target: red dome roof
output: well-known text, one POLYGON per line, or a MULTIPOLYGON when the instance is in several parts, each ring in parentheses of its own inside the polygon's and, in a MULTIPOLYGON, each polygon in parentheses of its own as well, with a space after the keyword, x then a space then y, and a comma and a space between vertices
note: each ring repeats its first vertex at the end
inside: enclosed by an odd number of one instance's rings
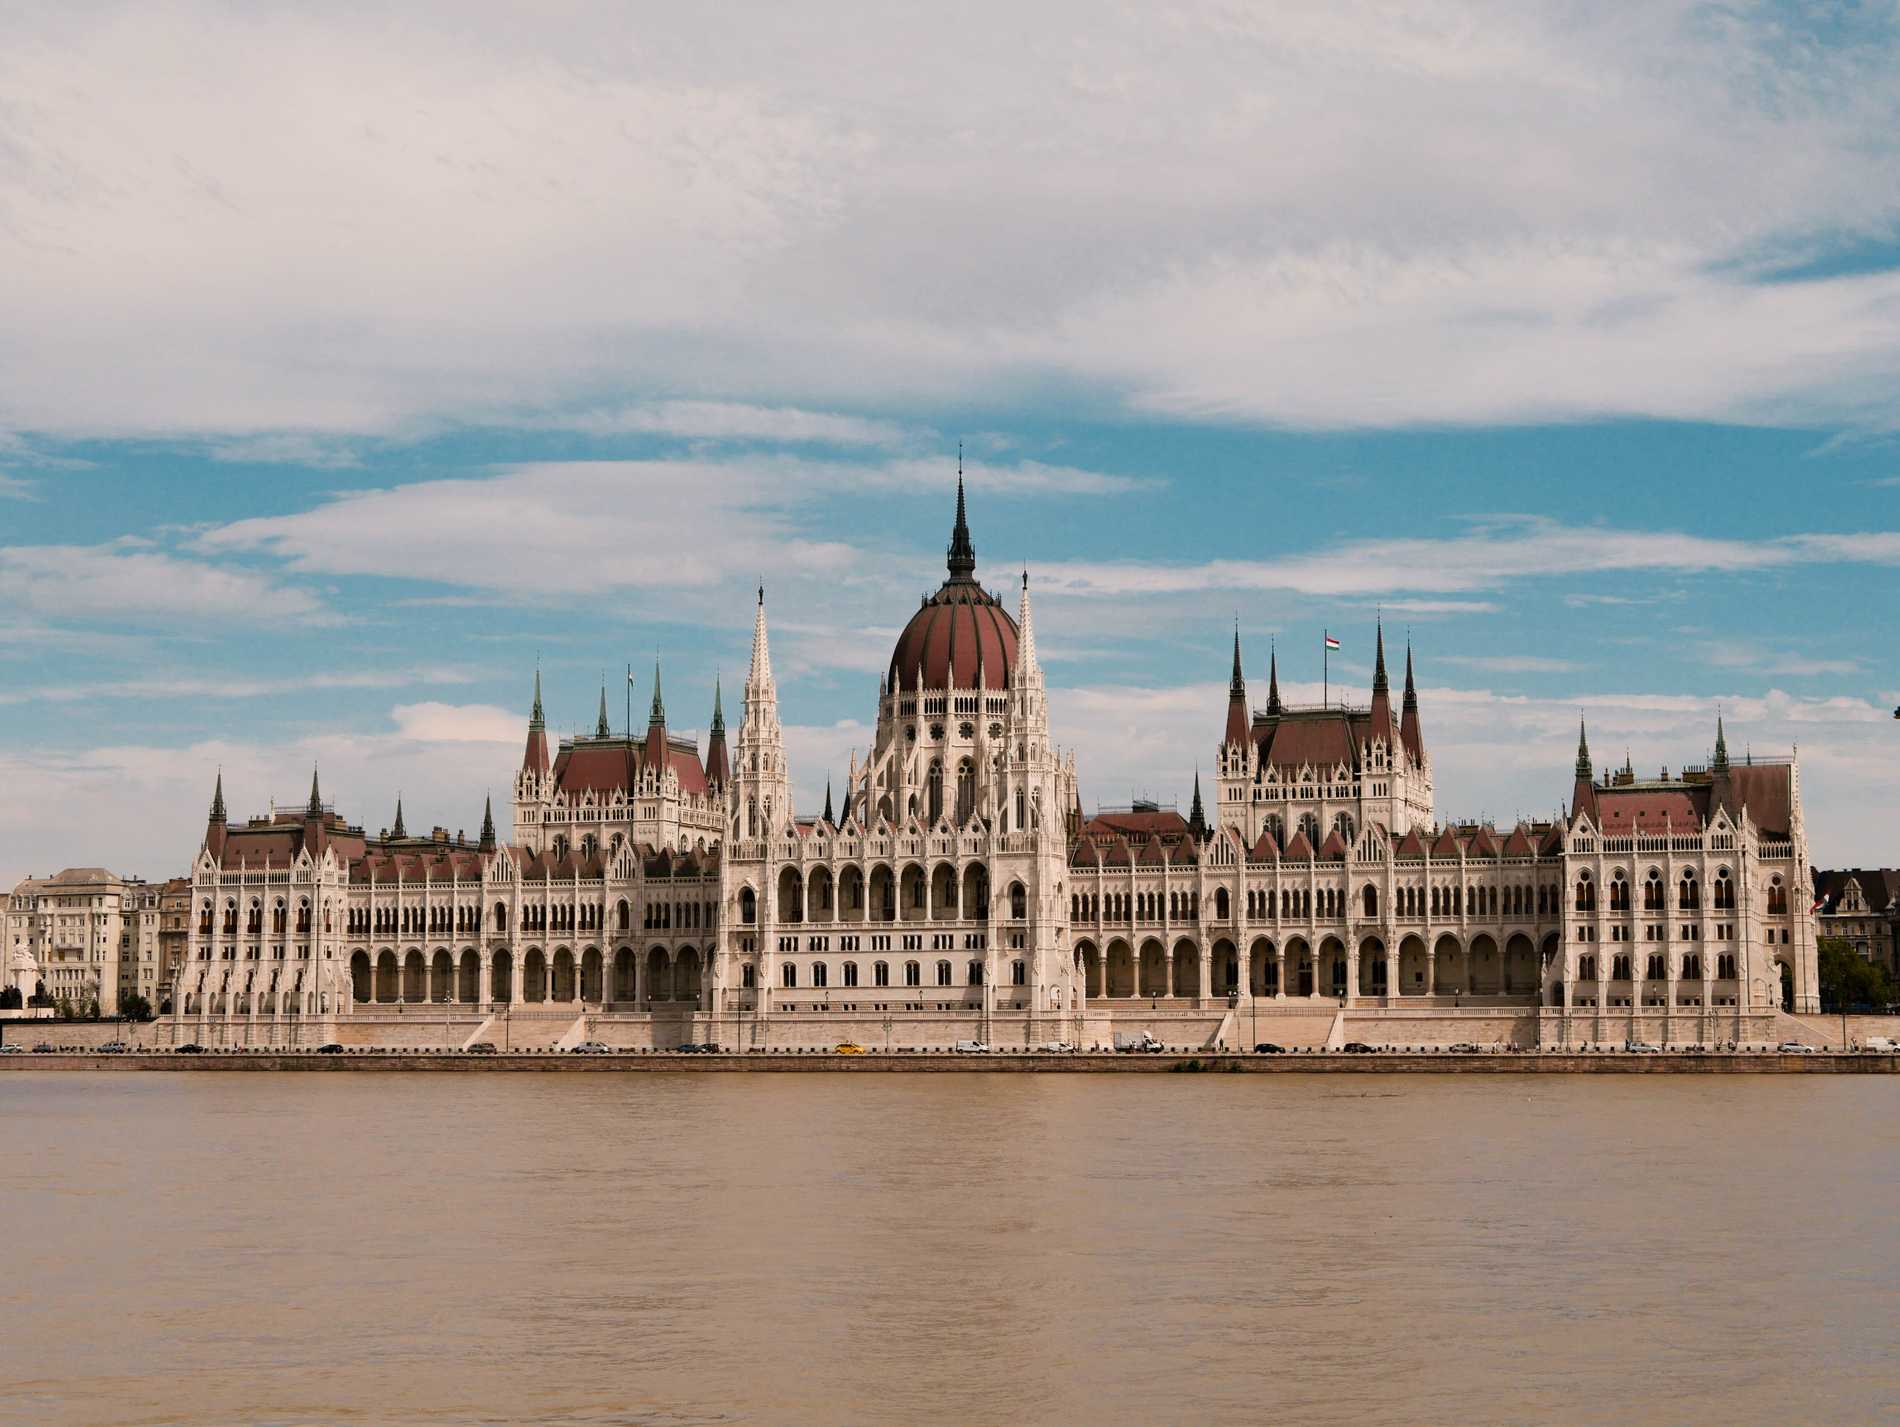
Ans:
POLYGON ((890 672, 891 686, 907 691, 975 686, 980 665, 986 689, 1004 690, 1017 658, 1018 634, 1016 623, 997 600, 973 582, 965 584, 953 580, 945 584, 912 618, 895 646, 890 672))
POLYGON ((909 690, 975 687, 980 667, 986 689, 1005 690, 1017 658, 1018 634, 1016 623, 995 597, 983 590, 974 577, 975 557, 967 525, 962 481, 959 477, 956 523, 948 553, 949 579, 910 619, 893 652, 889 682, 893 689, 909 690))

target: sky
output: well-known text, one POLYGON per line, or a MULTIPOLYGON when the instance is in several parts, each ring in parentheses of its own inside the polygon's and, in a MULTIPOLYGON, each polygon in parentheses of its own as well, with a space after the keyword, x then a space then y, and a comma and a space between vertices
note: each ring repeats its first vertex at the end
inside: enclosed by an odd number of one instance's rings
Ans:
POLYGON ((1900 863, 1900 7, 1872 4, 1278 3, 630 6, 623 3, 0 3, 0 883, 83 863, 156 879, 188 868, 220 768, 233 817, 305 800, 313 767, 345 817, 475 832, 490 794, 505 808, 538 664, 554 729, 591 730, 603 682, 616 725, 648 704, 657 660, 672 728, 704 732, 718 678, 736 719, 757 583, 765 583, 795 791, 808 812, 870 738, 879 673, 916 602, 941 581, 961 442, 980 576, 1005 593, 1029 570, 1057 742, 1076 751, 1085 806, 1185 801, 1217 752, 1236 620, 1259 702, 1271 647, 1289 699, 1321 697, 1323 632, 1339 637, 1329 692, 1365 700, 1380 617, 1396 667, 1411 642, 1441 818, 1553 817, 1568 799, 1580 716, 1597 760, 1653 773, 1707 760, 1719 710, 1735 756, 1799 754, 1811 847, 1822 866, 1900 863))

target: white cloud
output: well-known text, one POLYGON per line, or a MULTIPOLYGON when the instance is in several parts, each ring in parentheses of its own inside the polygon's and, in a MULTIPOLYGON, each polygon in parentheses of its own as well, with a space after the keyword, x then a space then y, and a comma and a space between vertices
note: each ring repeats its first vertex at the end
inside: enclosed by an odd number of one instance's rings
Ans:
POLYGON ((251 571, 184 559, 122 541, 110 546, 0 546, 0 600, 20 611, 49 620, 113 618, 134 624, 148 621, 199 620, 236 623, 265 623, 282 620, 316 621, 326 617, 315 596, 251 571))
POLYGON ((1501 608, 1496 602, 1483 600, 1454 600, 1402 599, 1384 602, 1378 607, 1385 612, 1423 616, 1495 613, 1501 608))
MULTIPOLYGON (((465 671, 446 667, 423 667, 406 670, 325 672, 269 678, 236 675, 216 676, 175 676, 134 678, 0 690, 0 705, 45 702, 71 703, 123 698, 144 701, 163 699, 215 700, 265 698, 296 692, 391 688, 409 685, 455 685, 473 682, 473 676, 465 671)), ((63 631, 51 630, 43 643, 67 646, 71 638, 63 631)))
POLYGON ((1557 673, 1572 672, 1582 667, 1577 661, 1544 656, 1524 655, 1439 655, 1439 662, 1485 671, 1503 673, 1557 673))
POLYGON ((356 453, 332 439, 297 433, 278 433, 218 442, 209 448, 210 458, 221 463, 246 464, 296 465, 316 469, 346 469, 360 467, 361 461, 356 453))
POLYGON ((647 433, 715 441, 756 441, 783 444, 884 447, 904 444, 910 434, 897 423, 789 407, 769 407, 730 402, 673 400, 591 410, 558 417, 530 419, 522 424, 573 430, 596 435, 647 433))
POLYGON ((500 709, 438 705, 405 705, 391 711, 389 727, 365 732, 321 732, 268 745, 231 738, 210 738, 184 748, 129 744, 45 753, 20 745, 0 754, 0 780, 10 795, 0 802, 0 882, 9 887, 20 878, 70 865, 105 865, 121 873, 156 878, 185 874, 201 840, 214 777, 221 771, 230 814, 236 820, 279 806, 303 806, 314 764, 320 771, 323 797, 345 817, 373 831, 391 821, 398 791, 404 799, 407 825, 416 831, 438 824, 473 835, 479 830, 484 796, 495 796, 498 828, 508 838, 510 788, 524 725, 519 713, 511 716, 510 748, 500 743, 500 709))
POLYGON ((1538 516, 1509 516, 1476 522, 1462 535, 1352 541, 1307 554, 1260 561, 1226 559, 1191 565, 1126 562, 1078 562, 1038 566, 1038 580, 1066 594, 1180 594, 1224 590, 1247 591, 1286 590, 1317 596, 1364 596, 1393 591, 1459 592, 1491 589, 1514 580, 1567 574, 1660 571, 1675 573, 1738 573, 1806 563, 1845 561, 1900 564, 1900 532, 1842 536, 1806 534, 1760 540, 1726 539, 1679 532, 1569 526, 1538 516))
POLYGON ((477 743, 510 746, 523 740, 525 726, 521 714, 494 706, 480 705, 453 705, 434 701, 398 706, 391 711, 399 737, 426 743, 477 743))
POLYGON ((396 433, 510 411, 654 412, 662 425, 741 432, 764 410, 782 439, 806 440, 783 413, 1023 403, 1079 393, 1092 403, 1293 426, 1560 419, 1623 413, 1746 421, 1895 421, 1900 345, 1894 273, 1762 284, 1758 277, 1895 224, 1895 36, 1869 24, 1852 44, 1829 43, 1779 7, 1488 5, 1472 0, 1292 0, 1263 11, 1214 0, 1107 11, 1071 0, 921 13, 820 3, 746 18, 686 6, 646 16, 635 35, 609 0, 570 0, 553 10, 422 0, 399 10, 178 1, 53 7, 10 14, 0 60, 7 222, 0 234, 0 423, 59 433, 396 433))

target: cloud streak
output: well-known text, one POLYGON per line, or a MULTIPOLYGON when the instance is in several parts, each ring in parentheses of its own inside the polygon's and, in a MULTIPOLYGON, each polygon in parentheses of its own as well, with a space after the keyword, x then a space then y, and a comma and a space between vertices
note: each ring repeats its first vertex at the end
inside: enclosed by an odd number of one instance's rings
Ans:
POLYGON ((1789 281, 1791 264, 1823 272, 1828 251, 1894 229, 1900 27, 1876 17, 1838 44, 1779 7, 1588 7, 1534 0, 1502 10, 1470 0, 1288 0, 1264 19, 1224 0, 1113 10, 1056 0, 1029 14, 995 0, 936 17, 819 3, 789 14, 669 10, 632 38, 609 0, 574 0, 529 22, 507 7, 420 0, 395 14, 179 0, 162 6, 72 5, 10 15, 0 65, 9 140, 0 157, 9 215, 0 233, 0 424, 56 434, 396 434, 518 413, 528 422, 580 411, 580 430, 896 449, 891 411, 1008 408, 1076 395, 1093 407, 1280 426, 1335 428, 1639 416, 1891 427, 1900 413, 1900 274, 1884 270, 1789 281))

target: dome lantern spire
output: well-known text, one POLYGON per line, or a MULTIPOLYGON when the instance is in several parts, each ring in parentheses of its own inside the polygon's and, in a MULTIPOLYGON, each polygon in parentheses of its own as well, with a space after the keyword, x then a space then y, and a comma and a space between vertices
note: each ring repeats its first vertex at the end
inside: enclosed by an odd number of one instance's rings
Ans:
POLYGON ((947 567, 950 578, 955 581, 970 582, 974 580, 976 562, 974 549, 967 521, 966 501, 962 463, 962 448, 959 442, 956 518, 947 556, 947 567))

